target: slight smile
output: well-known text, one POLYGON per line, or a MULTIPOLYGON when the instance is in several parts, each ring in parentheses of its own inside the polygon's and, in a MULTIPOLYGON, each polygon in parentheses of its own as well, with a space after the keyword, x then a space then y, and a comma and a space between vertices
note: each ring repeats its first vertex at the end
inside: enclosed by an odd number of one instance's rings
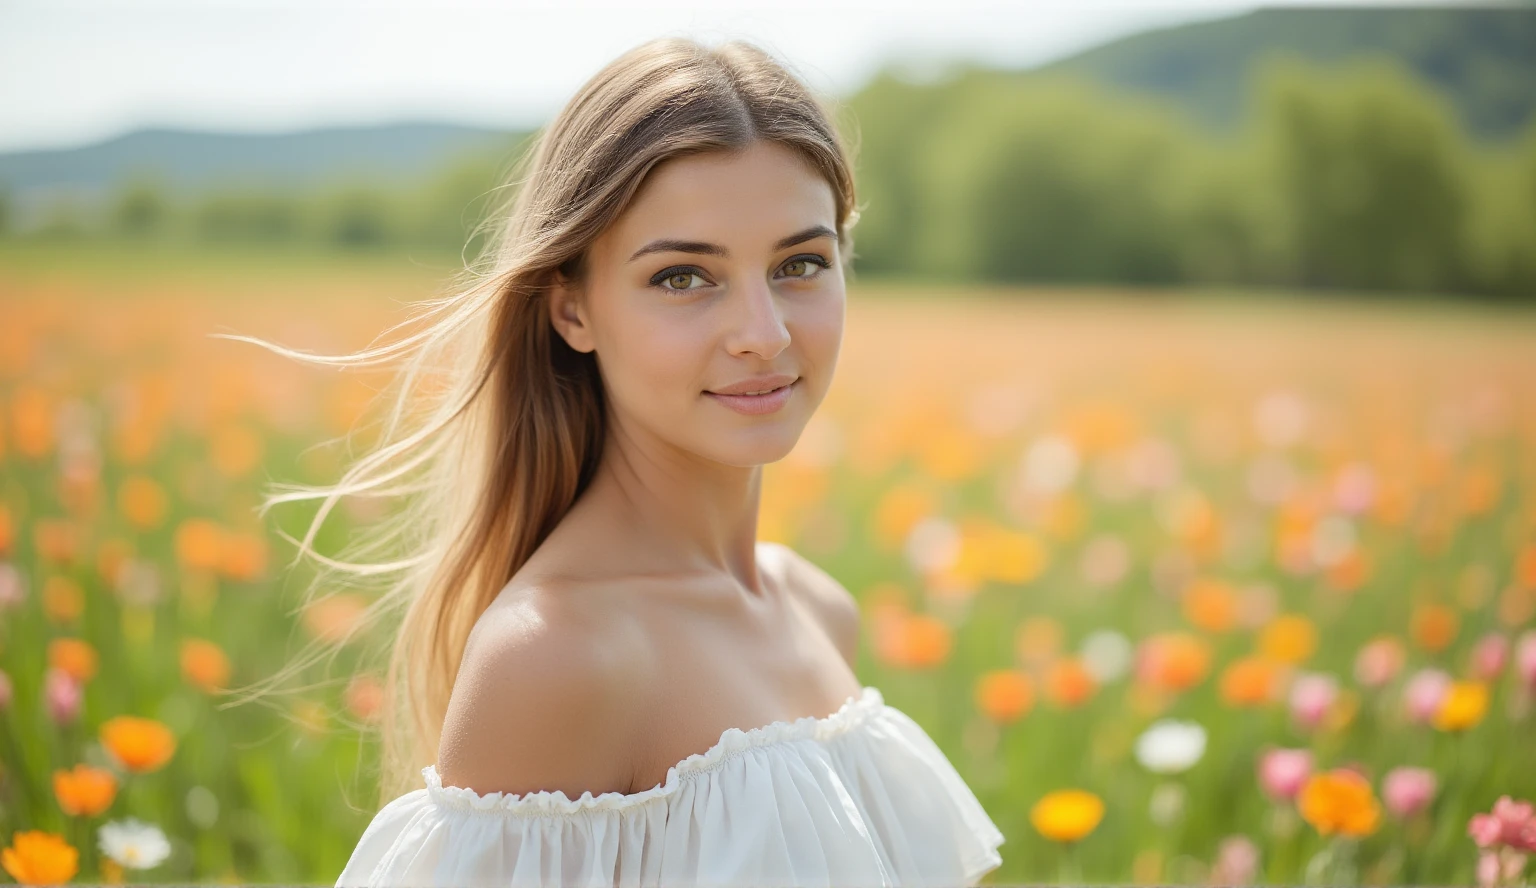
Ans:
POLYGON ((709 397, 739 413, 747 415, 761 415, 778 411, 788 402, 801 378, 797 378, 791 382, 759 394, 723 394, 711 391, 704 392, 709 397))

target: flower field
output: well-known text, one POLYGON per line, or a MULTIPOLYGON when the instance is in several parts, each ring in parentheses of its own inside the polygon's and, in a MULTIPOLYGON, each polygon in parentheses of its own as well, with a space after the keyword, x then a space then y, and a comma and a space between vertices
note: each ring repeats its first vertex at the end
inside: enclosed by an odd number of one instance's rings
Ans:
MULTIPOLYGON (((1008 837, 990 882, 1515 884, 1535 878, 1536 800, 1536 315, 1492 308, 1268 294, 952 290, 851 283, 845 342, 832 392, 790 457, 765 468, 760 536, 789 543, 845 583, 865 612, 858 675, 931 732, 1008 837)), ((211 333, 252 334, 298 349, 332 352, 363 347, 435 287, 440 271, 401 262, 75 262, 0 262, 0 877, 22 882, 333 882, 375 809, 370 770, 382 690, 370 649, 354 644, 283 692, 232 707, 225 693, 274 674, 308 641, 341 637, 369 596, 346 588, 308 608, 297 605, 311 566, 289 564, 313 505, 255 512, 268 483, 331 481, 368 440, 371 398, 383 380, 316 369, 211 333)), ((315 544, 332 553, 382 515, 378 502, 346 501, 315 544)))

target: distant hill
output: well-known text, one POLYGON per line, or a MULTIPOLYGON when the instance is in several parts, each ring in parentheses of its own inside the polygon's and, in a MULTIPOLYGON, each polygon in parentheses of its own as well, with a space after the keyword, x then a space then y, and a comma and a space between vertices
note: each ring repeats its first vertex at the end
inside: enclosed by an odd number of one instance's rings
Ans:
POLYGON ((1117 87, 1167 97, 1217 128, 1231 125, 1242 116, 1248 76, 1262 58, 1285 53, 1324 64, 1372 54, 1393 56, 1448 97, 1468 130, 1483 136, 1502 137, 1520 130, 1536 113, 1536 4, 1502 6, 1366 8, 1297 7, 1265 9, 1234 17, 1143 32, 1108 43, 1035 70, 1080 74, 1117 87))
POLYGON ((85 147, 0 154, 0 186, 9 189, 19 209, 62 190, 90 199, 138 173, 150 174, 173 190, 196 190, 208 184, 299 187, 356 176, 413 180, 437 171, 462 153, 513 149, 520 133, 440 123, 402 123, 393 125, 338 127, 274 134, 221 133, 166 129, 143 129, 85 147))

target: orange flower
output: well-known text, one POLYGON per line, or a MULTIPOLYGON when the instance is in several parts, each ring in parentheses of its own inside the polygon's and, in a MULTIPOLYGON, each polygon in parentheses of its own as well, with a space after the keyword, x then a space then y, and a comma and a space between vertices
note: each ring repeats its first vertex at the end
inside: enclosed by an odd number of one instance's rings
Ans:
POLYGON ((24 885, 52 885, 65 884, 78 873, 78 850, 68 844, 61 835, 37 830, 26 830, 13 833, 13 845, 0 850, 0 862, 11 876, 24 885))
POLYGON ((10 432, 17 452, 33 458, 39 458, 47 454, 54 446, 56 431, 54 421, 57 406, 42 389, 29 385, 20 385, 12 395, 10 432))
POLYGON ((265 573, 267 554, 266 540, 260 535, 250 532, 238 532, 225 535, 219 569, 224 575, 232 579, 247 582, 258 579, 265 573))
POLYGON ((221 562, 224 542, 224 531, 218 524, 206 519, 194 518, 184 520, 175 531, 174 546, 178 560, 187 566, 209 570, 216 570, 221 562))
POLYGON ((1047 669, 1044 680, 1044 688, 1047 697, 1059 707, 1068 708, 1080 705, 1090 698, 1096 689, 1097 683, 1079 657, 1069 656, 1054 661, 1047 669))
POLYGON ((100 735, 103 744, 111 754, 129 770, 138 773, 152 772, 162 767, 174 753, 177 744, 174 736, 165 725, 152 719, 124 715, 112 718, 101 726, 100 735))
POLYGON ((1138 678, 1159 690, 1175 692, 1187 690, 1199 684, 1205 677, 1210 667, 1211 653, 1207 643, 1193 634, 1182 632, 1169 632, 1150 636, 1143 641, 1138 651, 1137 666, 1138 678))
POLYGON ((1308 778, 1297 799, 1298 809, 1302 817, 1323 835, 1336 833, 1356 837, 1368 836, 1376 830, 1380 817, 1380 807, 1366 778, 1349 769, 1335 769, 1331 771, 1314 774, 1308 778))
POLYGON ((1097 827, 1104 813, 1104 804, 1098 796, 1084 790, 1069 789, 1053 791, 1041 798, 1032 808, 1030 814, 1031 823, 1043 837, 1058 842, 1075 842, 1085 837, 1097 827))
POLYGON ((1018 720, 1032 708, 1035 696, 1031 679, 1026 673, 1012 669, 997 669, 983 674, 976 682, 975 697, 977 708, 988 718, 995 722, 1006 723, 1018 720))
POLYGON ((203 639, 189 638, 182 641, 180 653, 181 670, 185 680, 206 693, 213 693, 227 687, 231 669, 228 658, 220 646, 213 642, 203 639))
POLYGON ((68 577, 60 575, 52 575, 45 580, 42 595, 42 599, 45 612, 51 621, 58 624, 71 624, 78 620, 84 610, 84 594, 78 583, 68 577))
POLYGON ((1247 656, 1234 661, 1223 671, 1220 681, 1220 695, 1227 704, 1233 706, 1260 706, 1270 702, 1276 698, 1280 676, 1280 668, 1274 661, 1258 656, 1247 656))
POLYGON ((48 664, 68 674, 82 685, 96 675, 98 667, 98 654, 90 642, 77 638, 66 637, 50 640, 48 647, 48 664))
POLYGON ((1459 620, 1455 611, 1447 605, 1436 603, 1424 603, 1414 608, 1411 624, 1411 635, 1415 642, 1426 651, 1437 652, 1447 647, 1456 636, 1459 626, 1459 620))
POLYGON ((1514 572, 1514 583, 1522 589, 1536 591, 1536 543, 1529 543, 1524 546, 1516 556, 1514 572))
POLYGON ((318 638, 330 643, 340 642, 362 618, 367 606, 367 600, 359 593, 337 593, 311 603, 304 609, 303 620, 307 629, 318 638))
POLYGON ((114 774, 108 770, 80 763, 71 770, 58 769, 53 772, 53 787, 61 808, 67 814, 72 816, 93 817, 107 810, 115 799, 118 783, 114 774))
POLYGON ((1487 712, 1489 700, 1489 687, 1481 682, 1455 681, 1448 688, 1433 716, 1432 723, 1438 729, 1444 731, 1460 731, 1469 729, 1479 723, 1487 712))
POLYGON ((1238 614, 1237 597, 1230 585, 1222 581, 1213 579, 1204 579, 1191 582, 1185 589, 1182 597, 1183 613, 1190 623, 1208 632, 1219 633, 1230 630, 1236 623, 1238 614))
POLYGON ((904 614, 882 622, 882 629, 877 638, 877 651, 884 661, 895 666, 909 668, 925 668, 940 665, 947 659, 952 645, 952 629, 941 620, 928 614, 904 614))
POLYGON ((142 530, 151 530, 160 526, 168 510, 168 498, 162 487, 151 478, 141 475, 131 475, 119 486, 118 497, 119 509, 134 526, 142 530))
POLYGON ((1300 614, 1286 614, 1278 617, 1262 630, 1258 642, 1261 652, 1267 657, 1282 663, 1299 663, 1311 656, 1317 646, 1317 631, 1313 622, 1300 614))

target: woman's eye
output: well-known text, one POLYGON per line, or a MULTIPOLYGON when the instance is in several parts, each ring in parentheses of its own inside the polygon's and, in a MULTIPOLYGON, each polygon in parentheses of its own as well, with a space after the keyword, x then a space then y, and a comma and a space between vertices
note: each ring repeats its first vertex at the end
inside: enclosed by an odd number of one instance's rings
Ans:
POLYGON ((809 278, 813 276, 828 264, 816 257, 796 257, 783 266, 789 277, 809 278))
POLYGON ((696 278, 703 282, 703 277, 694 271, 678 269, 665 271, 652 282, 661 285, 668 289, 677 290, 697 289, 688 284, 690 280, 696 278))

